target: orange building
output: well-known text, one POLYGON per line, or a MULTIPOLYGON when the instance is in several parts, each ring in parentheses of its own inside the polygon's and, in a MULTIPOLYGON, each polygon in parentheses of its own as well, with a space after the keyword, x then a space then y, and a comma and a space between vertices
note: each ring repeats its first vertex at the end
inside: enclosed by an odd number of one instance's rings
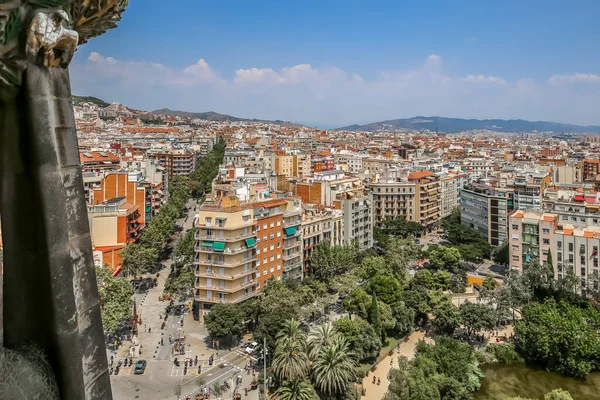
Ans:
MULTIPOLYGON (((93 205, 100 204, 115 198, 125 198, 126 202, 138 206, 142 211, 146 204, 146 189, 140 179, 139 174, 135 173, 116 172, 107 174, 100 183, 100 187, 92 191, 91 202, 93 205)), ((145 213, 141 212, 141 223, 145 226, 145 213)))
POLYGON ((88 207, 88 216, 90 224, 90 229, 93 247, 94 252, 101 252, 102 256, 96 258, 101 258, 103 266, 105 264, 118 275, 122 262, 120 255, 122 248, 129 243, 135 242, 139 239, 143 225, 144 214, 140 206, 130 203, 123 197, 114 198, 103 203, 88 207))
POLYGON ((274 278, 278 280, 282 279, 284 262, 283 257, 283 214, 287 205, 286 200, 271 200, 253 204, 256 227, 256 231, 257 243, 256 248, 257 260, 256 264, 257 268, 257 288, 262 288, 269 279, 274 278))

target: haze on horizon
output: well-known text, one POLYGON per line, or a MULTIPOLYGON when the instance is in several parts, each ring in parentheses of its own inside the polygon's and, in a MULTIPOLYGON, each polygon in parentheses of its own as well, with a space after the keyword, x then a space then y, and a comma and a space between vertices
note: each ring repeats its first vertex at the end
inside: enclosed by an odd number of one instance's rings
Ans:
POLYGON ((446 2, 440 0, 410 5, 382 0, 371 6, 359 1, 260 2, 250 3, 239 1, 206 5, 193 0, 180 0, 176 6, 166 7, 163 0, 132 1, 118 28, 79 48, 71 67, 73 93, 95 96, 145 110, 168 108, 194 112, 214 111, 239 117, 288 120, 326 127, 334 127, 421 115, 479 119, 490 118, 539 120, 586 125, 600 125, 600 34, 596 28, 596 17, 600 11, 600 2, 585 0, 568 5, 558 0, 521 2, 510 0, 495 4, 474 1, 446 2))

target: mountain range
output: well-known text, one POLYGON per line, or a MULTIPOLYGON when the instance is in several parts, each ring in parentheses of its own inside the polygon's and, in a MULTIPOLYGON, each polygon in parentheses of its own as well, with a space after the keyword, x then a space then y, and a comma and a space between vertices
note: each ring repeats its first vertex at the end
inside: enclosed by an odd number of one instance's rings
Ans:
POLYGON ((231 121, 236 122, 240 121, 249 122, 269 123, 287 126, 301 126, 300 124, 296 124, 288 121, 276 120, 271 120, 249 119, 236 117, 211 111, 207 112, 190 112, 173 110, 165 108, 157 110, 151 112, 152 114, 172 117, 191 118, 195 118, 203 120, 223 122, 221 121, 231 121))
POLYGON ((450 118, 435 116, 430 117, 418 116, 413 118, 389 120, 362 125, 352 125, 340 128, 337 130, 362 131, 367 131, 371 132, 383 130, 398 129, 426 130, 433 131, 439 130, 441 132, 452 133, 475 130, 488 130, 500 132, 531 132, 536 131, 551 132, 575 132, 600 133, 600 126, 583 126, 568 124, 543 121, 537 121, 492 119, 486 119, 484 120, 472 119, 450 118))

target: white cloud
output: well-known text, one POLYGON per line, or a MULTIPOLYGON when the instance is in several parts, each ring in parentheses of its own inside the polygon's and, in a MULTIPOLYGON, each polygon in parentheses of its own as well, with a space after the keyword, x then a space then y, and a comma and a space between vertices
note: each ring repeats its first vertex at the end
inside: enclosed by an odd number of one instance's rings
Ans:
POLYGON ((461 80, 466 82, 483 83, 487 83, 504 85, 506 82, 503 78, 492 76, 485 76, 480 74, 478 75, 469 75, 463 78, 461 78, 461 80))
POLYGON ((412 69, 381 71, 368 78, 334 66, 317 66, 305 63, 277 69, 266 66, 251 66, 234 70, 228 76, 228 71, 217 71, 202 57, 195 64, 179 69, 152 62, 114 59, 95 52, 86 55, 79 52, 71 66, 73 93, 99 96, 108 101, 118 101, 140 109, 154 109, 166 107, 192 111, 218 111, 236 116, 318 122, 339 125, 424 115, 439 115, 472 118, 518 118, 542 120, 554 120, 586 124, 600 124, 596 106, 600 101, 600 91, 593 89, 600 80, 599 76, 591 74, 555 75, 545 81, 522 79, 511 81, 500 77, 481 74, 454 75, 445 70, 442 57, 433 54, 412 69), (579 82, 578 88, 591 88, 576 93, 564 83, 579 82))
POLYGON ((595 74, 587 73, 575 73, 570 75, 553 75, 549 78, 549 82, 554 85, 560 85, 570 83, 600 83, 600 76, 595 74))

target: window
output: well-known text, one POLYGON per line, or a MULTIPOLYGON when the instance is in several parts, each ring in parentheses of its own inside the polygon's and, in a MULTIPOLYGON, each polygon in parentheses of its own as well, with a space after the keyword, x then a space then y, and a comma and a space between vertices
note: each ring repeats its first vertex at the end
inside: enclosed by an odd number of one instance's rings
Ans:
POLYGON ((562 253, 558 252, 557 255, 557 259, 560 263, 562 260, 562 253))
POLYGON ((281 237, 281 233, 279 230, 277 233, 277 237, 281 237))
POLYGON ((274 266, 271 266, 270 268, 270 272, 273 273, 274 271, 274 266))
POLYGON ((260 282, 257 282, 256 285, 257 289, 260 288, 260 282))
POLYGON ((574 262, 574 258, 573 254, 569 254, 569 263, 573 263, 574 262))
POLYGON ((519 229, 519 225, 517 224, 513 224, 512 227, 513 230, 517 230, 519 229))
POLYGON ((250 220, 250 215, 243 215, 243 221, 246 222, 250 220))
POLYGON ((267 229, 267 225, 265 222, 263 225, 263 229, 267 229))
POLYGON ((267 262, 267 257, 264 257, 263 260, 263 264, 266 264, 267 262))
POLYGON ((270 235, 270 239, 274 239, 275 236, 274 233, 271 233, 270 235))
POLYGON ((569 243, 568 246, 568 250, 569 252, 573 252, 574 248, 574 247, 573 243, 569 243))
POLYGON ((279 219, 277 222, 277 226, 281 226, 281 222, 279 219))
POLYGON ((559 241, 557 243, 557 249, 561 249, 562 247, 562 243, 563 242, 559 241))
POLYGON ((272 229, 275 225, 274 226, 274 221, 272 221, 270 222, 270 226, 272 229))
POLYGON ((270 257, 270 261, 274 261, 274 257, 272 254, 270 257))
POLYGON ((270 250, 274 250, 274 244, 271 243, 270 246, 270 250))
POLYGON ((263 248, 263 252, 267 252, 268 249, 267 246, 264 246, 263 248))
POLYGON ((260 230, 260 225, 257 225, 256 230, 256 232, 259 232, 260 230))
POLYGON ((281 280, 281 275, 277 275, 277 280, 281 280))
POLYGON ((513 261, 519 261, 519 256, 517 255, 513 255, 512 257, 513 261))
POLYGON ((261 265, 260 264, 260 259, 258 259, 256 263, 257 266, 261 265))
POLYGON ((205 220, 206 225, 211 225, 212 221, 212 218, 210 217, 206 217, 205 220))
POLYGON ((267 269, 265 269, 267 268, 263 269, 263 276, 267 275, 267 269))
POLYGON ((277 259, 280 259, 281 257, 281 253, 278 253, 277 255, 277 259))
POLYGON ((267 241, 268 240, 268 236, 266 235, 264 235, 263 238, 264 241, 267 241))
POLYGON ((260 249, 258 247, 257 249, 257 255, 261 254, 260 253, 260 249))
POLYGON ((550 244, 550 239, 544 238, 543 240, 543 244, 548 245, 550 244))
POLYGON ((281 264, 277 264, 277 270, 280 270, 281 268, 281 264))
POLYGON ((280 248, 281 246, 281 242, 277 242, 277 248, 280 248))
POLYGON ((543 234, 549 234, 550 232, 548 228, 543 228, 542 230, 543 234))
POLYGON ((580 259, 580 263, 583 267, 584 266, 586 261, 586 257, 585 256, 581 256, 580 259))

